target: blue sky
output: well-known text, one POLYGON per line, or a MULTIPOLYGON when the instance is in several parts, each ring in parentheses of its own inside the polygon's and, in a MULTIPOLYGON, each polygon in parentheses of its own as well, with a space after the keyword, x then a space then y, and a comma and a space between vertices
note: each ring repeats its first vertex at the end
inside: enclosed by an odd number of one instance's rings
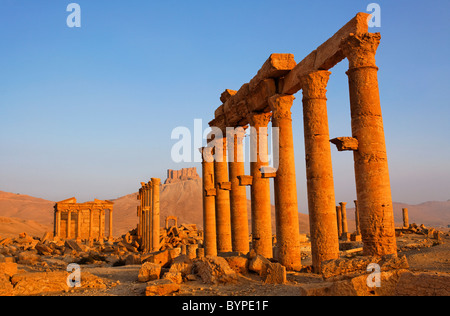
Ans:
MULTIPOLYGON (((200 164, 176 164, 170 159, 171 148, 176 142, 170 138, 172 130, 178 126, 193 128, 194 119, 203 119, 206 128, 220 102, 220 94, 226 89, 237 89, 252 78, 271 53, 293 53, 298 63, 359 12, 365 12, 370 1, 355 0, 335 1, 250 0, 242 1, 204 1, 78 0, 81 10, 82 28, 69 28, 66 24, 68 0, 0 0, 0 70, 0 190, 36 196, 56 201, 75 196, 81 200, 116 198, 137 191, 140 182, 153 177, 165 178, 166 170, 194 166, 200 171, 200 164)), ((393 196, 394 201, 412 203, 450 199, 450 167, 449 124, 450 110, 447 94, 449 86, 450 26, 448 15, 450 4, 449 0, 421 1, 377 1, 381 8, 381 27, 369 30, 382 33, 382 42, 377 55, 377 61, 393 196)), ((350 113, 346 72, 348 62, 344 61, 333 68, 328 90, 330 137, 351 136, 350 113)), ((350 201, 356 199, 352 153, 338 153, 332 148, 337 201, 350 201)), ((297 178, 301 212, 306 210, 306 181, 300 92, 293 107, 297 178)))

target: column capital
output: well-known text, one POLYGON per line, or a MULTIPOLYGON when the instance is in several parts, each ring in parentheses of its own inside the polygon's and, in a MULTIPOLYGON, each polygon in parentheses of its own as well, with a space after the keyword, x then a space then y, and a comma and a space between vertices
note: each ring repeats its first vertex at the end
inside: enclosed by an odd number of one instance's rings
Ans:
POLYGON ((346 206, 347 203, 345 202, 340 202, 339 204, 342 206, 346 206))
POLYGON ((350 70, 355 68, 368 67, 376 67, 375 55, 381 40, 381 36, 380 33, 366 33, 364 34, 352 34, 346 38, 342 41, 340 47, 342 51, 345 56, 349 61, 349 66, 350 70))
POLYGON ((291 119, 291 108, 295 99, 296 98, 292 95, 276 95, 270 98, 269 99, 269 105, 273 112, 273 118, 278 119, 291 119))
POLYGON ((208 147, 203 147, 198 150, 200 151, 202 158, 202 162, 205 163, 212 163, 214 162, 214 158, 213 147, 207 146, 208 147))
POLYGON ((257 112, 251 112, 250 114, 249 112, 248 119, 249 121, 251 126, 256 128, 263 127, 267 127, 270 121, 272 114, 271 112, 266 112, 268 113, 262 112, 263 113, 257 112))
POLYGON ((326 89, 329 79, 331 72, 327 71, 314 71, 299 77, 301 84, 303 92, 303 99, 326 99, 326 94, 327 90, 326 89))
POLYGON ((157 178, 151 178, 152 187, 159 186, 161 183, 161 179, 157 178))

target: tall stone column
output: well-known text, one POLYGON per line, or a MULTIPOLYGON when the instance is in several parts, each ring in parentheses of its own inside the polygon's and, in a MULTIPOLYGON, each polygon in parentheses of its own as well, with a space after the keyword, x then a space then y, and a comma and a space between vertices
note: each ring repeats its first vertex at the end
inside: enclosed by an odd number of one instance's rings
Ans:
POLYGON ((354 159, 357 197, 360 215, 361 234, 364 245, 364 255, 380 256, 397 253, 394 218, 384 131, 380 100, 375 56, 381 37, 379 33, 367 33, 365 34, 354 34, 345 39, 341 44, 342 51, 349 61, 349 69, 347 73, 349 82, 352 128, 353 137, 359 141, 358 150, 354 151, 354 159))
POLYGON ((341 208, 342 220, 342 233, 343 235, 348 234, 348 224, 346 208, 346 202, 341 202, 340 204, 341 208))
POLYGON ((299 78, 302 84, 303 94, 303 107, 304 129, 308 202, 309 216, 310 220, 311 248, 314 271, 319 274, 321 270, 321 265, 323 261, 335 259, 339 258, 338 231, 336 223, 336 218, 334 184, 331 156, 331 146, 330 142, 327 109, 326 87, 331 73, 327 71, 314 71, 299 78))
POLYGON ((159 251, 160 247, 160 188, 161 180, 156 178, 152 178, 152 235, 152 252, 159 251))
POLYGON ((82 220, 81 222, 82 214, 82 210, 77 210, 77 232, 76 237, 77 241, 81 241, 81 230, 82 220))
MULTIPOLYGON (((153 250, 153 242, 154 234, 153 236, 154 231, 153 227, 154 213, 153 209, 154 189, 154 185, 153 181, 149 181, 146 185, 146 203, 147 215, 146 220, 147 220, 146 224, 147 230, 147 242, 146 240, 147 247, 147 251, 152 252, 153 250)), ((159 241, 159 230, 157 240, 159 241)))
POLYGON ((112 241, 113 239, 113 211, 111 208, 109 211, 109 240, 112 241))
POLYGON ((360 226, 359 216, 358 201, 356 200, 354 201, 355 207, 355 217, 356 229, 356 233, 354 234, 358 235, 356 236, 361 235, 360 226))
POLYGON ((238 176, 245 174, 244 160, 243 141, 245 134, 245 129, 241 127, 234 129, 233 133, 227 134, 229 163, 229 175, 231 184, 230 199, 231 220, 232 242, 232 249, 236 252, 249 253, 249 230, 248 225, 247 202, 246 187, 240 186, 238 176))
POLYGON ((66 226, 67 239, 70 239, 71 237, 71 211, 69 208, 67 218, 67 228, 66 226))
POLYGON ((207 256, 217 256, 216 222, 215 199, 216 191, 214 177, 214 158, 212 154, 212 148, 206 147, 201 149, 202 155, 202 167, 203 201, 203 212, 204 242, 205 254, 207 256))
POLYGON ((278 261, 289 270, 294 270, 299 271, 301 267, 300 232, 299 228, 298 207, 296 179, 293 134, 292 127, 291 108, 295 97, 291 95, 276 95, 269 99, 269 104, 272 110, 272 128, 278 128, 278 143, 278 147, 275 164, 276 170, 276 176, 274 180, 275 196, 276 223, 277 251, 278 261))
POLYGON ((142 186, 139 190, 139 192, 137 198, 139 200, 139 204, 137 208, 138 222, 138 238, 142 243, 142 186))
POLYGON ((101 209, 99 211, 99 241, 103 241, 104 235, 104 226, 103 217, 104 211, 105 210, 101 209))
POLYGON ((403 215, 403 227, 408 228, 409 228, 409 219, 408 208, 404 208, 402 209, 403 215))
POLYGON ((341 208, 340 206, 336 206, 336 215, 337 219, 338 235, 338 239, 342 234, 342 219, 341 208))
POLYGON ((89 214, 90 218, 89 223, 89 241, 92 241, 93 239, 93 223, 94 219, 93 214, 93 209, 91 209, 93 208, 89 209, 89 214))
POLYGON ((229 182, 228 171, 228 166, 226 156, 226 149, 227 145, 226 138, 217 138, 214 140, 215 148, 215 156, 214 167, 215 177, 216 197, 215 201, 216 205, 216 220, 217 242, 217 248, 218 252, 232 252, 231 224, 230 197, 230 192, 227 190, 222 188, 222 184, 229 182))
POLYGON ((61 236, 61 211, 57 210, 56 213, 56 217, 55 221, 56 225, 55 224, 56 228, 55 237, 60 238, 61 236))
POLYGON ((270 179, 262 177, 261 168, 268 166, 268 139, 267 128, 271 117, 271 113, 251 113, 248 118, 251 126, 250 140, 251 144, 251 163, 250 161, 251 176, 253 177, 251 189, 251 212, 252 234, 252 247, 258 254, 268 258, 273 258, 271 211, 270 190, 270 179))

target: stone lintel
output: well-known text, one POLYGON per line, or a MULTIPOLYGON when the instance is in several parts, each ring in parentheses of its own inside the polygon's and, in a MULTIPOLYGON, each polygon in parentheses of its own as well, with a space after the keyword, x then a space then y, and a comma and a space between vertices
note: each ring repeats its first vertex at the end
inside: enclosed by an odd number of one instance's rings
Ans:
POLYGON ((270 78, 279 78, 285 75, 290 71, 296 66, 296 62, 293 54, 271 54, 270 56, 263 65, 260 69, 255 77, 251 79, 249 83, 250 87, 250 90, 252 90, 263 80, 270 78))
POLYGON ((242 186, 251 186, 253 182, 253 177, 249 175, 241 175, 236 177, 239 179, 239 185, 242 186))
POLYGON ((309 55, 287 74, 283 80, 283 85, 281 93, 286 94, 294 94, 302 88, 299 78, 310 72, 318 70, 329 70, 345 58, 344 54, 341 48, 341 44, 342 40, 352 34, 363 34, 368 32, 368 18, 370 14, 366 13, 359 13, 330 38, 309 55))
POLYGON ((330 140, 330 142, 337 146, 338 151, 357 151, 358 149, 358 141, 356 138, 348 137, 340 137, 330 140))
POLYGON ((227 89, 222 93, 220 98, 221 102, 225 104, 232 96, 236 95, 237 91, 228 89, 227 89))

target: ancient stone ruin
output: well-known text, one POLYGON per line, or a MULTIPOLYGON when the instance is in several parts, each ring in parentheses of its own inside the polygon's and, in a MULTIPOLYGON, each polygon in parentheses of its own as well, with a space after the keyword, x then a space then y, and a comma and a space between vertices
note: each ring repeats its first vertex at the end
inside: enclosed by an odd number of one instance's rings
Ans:
POLYGON ((142 252, 150 252, 159 251, 160 247, 160 189, 161 179, 153 178, 147 183, 141 183, 142 187, 139 189, 138 200, 140 200, 140 204, 137 208, 137 213, 139 220, 137 230, 139 244, 140 242, 142 252))
POLYGON ((104 201, 95 199, 93 202, 77 203, 76 198, 71 198, 66 200, 56 203, 54 207, 54 235, 56 238, 67 239, 72 239, 94 241, 101 241, 105 239, 106 215, 107 210, 109 215, 108 226, 108 239, 112 241, 113 235, 112 229, 113 227, 113 202, 109 201, 104 201))
POLYGON ((164 184, 168 184, 175 183, 188 180, 193 180, 200 179, 200 178, 195 167, 191 168, 184 168, 180 170, 170 170, 170 168, 167 172, 167 179, 166 179, 164 184))
POLYGON ((329 70, 344 59, 349 61, 348 79, 350 98, 352 137, 338 137, 331 140, 339 151, 353 151, 358 204, 359 228, 364 245, 364 254, 368 256, 395 255, 397 251, 390 184, 379 92, 375 56, 381 37, 379 33, 368 33, 368 14, 360 13, 298 64, 292 54, 272 54, 253 78, 237 91, 227 90, 220 97, 223 104, 215 111, 215 117, 210 123, 213 131, 206 147, 202 148, 204 232, 204 246, 206 255, 235 251, 247 253, 249 249, 245 185, 251 186, 251 246, 258 255, 275 259, 289 270, 298 270, 302 267, 299 246, 298 208, 295 169, 291 109, 296 93, 302 90, 308 200, 313 268, 320 273, 322 262, 339 258, 339 237, 349 239, 344 202, 340 206, 342 226, 338 236, 337 218, 328 123, 326 90, 328 81, 332 74, 329 70), (279 131, 278 169, 267 169, 267 127, 270 121, 279 131), (250 164, 251 174, 245 176, 242 143, 249 125, 252 160, 250 164), (272 250, 272 237, 270 195, 271 177, 274 181, 276 217, 276 252, 272 250))

